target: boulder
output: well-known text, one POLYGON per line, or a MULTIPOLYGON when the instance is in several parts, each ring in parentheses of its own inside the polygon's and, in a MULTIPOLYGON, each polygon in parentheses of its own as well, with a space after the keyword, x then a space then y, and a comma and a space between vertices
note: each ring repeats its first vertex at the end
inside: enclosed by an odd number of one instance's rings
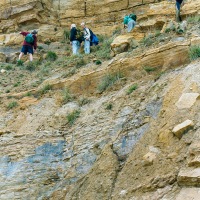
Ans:
POLYGON ((198 97, 199 97, 199 93, 183 93, 176 104, 175 105, 180 109, 188 108, 192 107, 195 103, 198 97))
POLYGON ((179 124, 173 128, 172 132, 180 139, 181 139, 181 138, 186 131, 189 131, 187 130, 191 128, 195 125, 194 124, 191 120, 187 120, 183 122, 184 123, 179 124))
POLYGON ((116 37, 111 45, 111 48, 115 55, 120 53, 128 51, 128 50, 130 47, 135 48, 140 44, 135 40, 134 41, 134 37, 131 35, 121 35, 117 37, 116 37))
POLYGON ((178 176, 177 180, 179 185, 184 186, 200 186, 200 168, 190 168, 192 167, 189 168, 181 169, 178 175, 178 176))

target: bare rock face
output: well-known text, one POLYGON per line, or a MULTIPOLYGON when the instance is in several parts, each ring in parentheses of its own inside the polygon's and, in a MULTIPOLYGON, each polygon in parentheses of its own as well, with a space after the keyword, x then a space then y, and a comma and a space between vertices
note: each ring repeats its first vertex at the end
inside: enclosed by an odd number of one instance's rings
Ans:
MULTIPOLYGON (((186 39, 179 41, 172 41, 136 55, 118 55, 110 61, 105 61, 100 68, 82 70, 70 78, 54 78, 46 80, 36 89, 31 90, 34 96, 28 97, 26 91, 11 95, 1 95, 0 102, 0 200, 12 199, 33 200, 38 199, 65 200, 138 200, 199 199, 200 168, 200 141, 199 88, 200 84, 199 71, 199 61, 178 69, 167 72, 156 80, 150 79, 151 75, 146 73, 142 67, 149 66, 164 72, 168 68, 173 69, 189 62, 188 53, 190 45, 200 41, 199 36, 195 36, 194 40, 186 39), (96 89, 98 84, 107 73, 123 72, 127 79, 128 84, 119 86, 119 90, 107 91, 102 95, 96 93, 96 89), (87 105, 80 106, 77 99, 62 106, 54 91, 68 87, 73 94, 91 96, 94 100, 87 105), (52 92, 50 96, 38 96, 38 91, 47 83, 52 84, 52 92), (72 127, 69 123, 68 118, 70 113, 77 110, 81 112, 72 127), (127 88, 138 80, 138 89, 127 95, 127 88), (178 138, 170 132, 177 125, 187 119, 191 119, 189 123, 182 124, 175 132, 178 138), (19 106, 13 109, 7 109, 8 102, 12 103, 14 97, 19 106), (189 127, 194 127, 189 134, 182 134, 189 127), (110 110, 104 108, 109 102, 114 107, 110 110)), ((112 45, 113 51, 117 54, 123 52, 130 46, 133 39, 136 47, 139 41, 145 34, 146 30, 157 27, 161 30, 167 19, 174 16, 174 2, 149 0, 107 0, 103 1, 89 0, 85 1, 47 0, 42 1, 36 0, 12 1, 2 0, 0 4, 0 49, 6 51, 6 48, 21 44, 23 38, 18 34, 19 30, 39 29, 39 40, 46 43, 63 39, 63 30, 73 22, 78 24, 84 20, 98 33, 111 33, 117 26, 121 26, 122 17, 128 12, 136 12, 141 26, 140 31, 121 36, 112 45)), ((200 0, 193 0, 183 6, 182 16, 199 13, 200 5, 200 0)), ((5 54, 1 53, 0 58, 4 62, 5 54)), ((6 70, 1 75, 6 75, 6 70)), ((34 55, 40 59, 40 55, 34 55)))
POLYGON ((0 53, 0 62, 6 62, 6 55, 4 53, 0 53))
POLYGON ((95 164, 86 177, 83 178, 78 184, 71 192, 67 194, 65 200, 72 199, 77 199, 80 195, 82 199, 110 199, 111 197, 113 187, 113 183, 115 180, 117 173, 119 169, 119 165, 117 157, 113 152, 110 146, 108 144, 104 149, 100 157, 95 164))

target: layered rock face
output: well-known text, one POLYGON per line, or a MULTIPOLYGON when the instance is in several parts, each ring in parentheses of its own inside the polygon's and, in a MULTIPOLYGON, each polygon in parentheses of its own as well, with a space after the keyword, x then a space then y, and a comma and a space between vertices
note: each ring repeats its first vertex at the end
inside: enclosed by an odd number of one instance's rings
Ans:
MULTIPOLYGON (((200 62, 196 61, 189 65, 183 66, 189 62, 188 50, 191 45, 199 43, 200 32, 191 32, 195 37, 187 39, 180 38, 150 50, 146 50, 138 55, 131 54, 120 54, 111 60, 104 63, 98 68, 85 68, 70 78, 60 79, 53 78, 43 82, 40 87, 48 83, 52 85, 53 93, 48 96, 39 97, 36 90, 33 96, 24 96, 28 89, 21 93, 1 95, 0 100, 0 196, 1 200, 15 199, 26 200, 79 200, 166 200, 199 199, 200 156, 199 135, 200 128, 199 103, 200 86, 199 71, 200 62), (98 84, 104 75, 121 71, 128 80, 125 86, 119 83, 117 89, 109 90, 102 94, 95 93, 98 84), (82 106, 77 100, 61 105, 55 90, 68 87, 73 93, 91 98, 91 103, 82 106), (174 70, 163 75, 159 73, 154 80, 149 73, 143 70, 143 66, 150 66, 157 69, 161 72, 169 68, 174 70), (16 97, 19 104, 18 108, 9 110, 5 107, 11 97, 16 97), (67 124, 67 117, 74 111, 79 111, 80 115, 73 125, 67 124), (128 90, 134 84, 138 84, 138 89, 128 95, 128 90)), ((1 46, 19 45, 22 40, 15 32, 24 29, 39 28, 41 35, 39 35, 42 42, 46 40, 55 41, 62 39, 63 27, 67 27, 72 22, 79 23, 83 19, 102 33, 106 33, 109 26, 110 30, 121 23, 121 19, 124 14, 131 11, 137 12, 140 24, 144 30, 158 27, 162 29, 167 18, 174 15, 174 3, 163 1, 159 3, 149 0, 137 1, 133 0, 77 1, 51 0, 37 1, 10 1, 2 0, 1 4, 1 46)), ((121 52, 120 46, 130 43, 136 33, 134 32, 129 35, 119 37, 113 45, 117 53, 121 52)), ((200 1, 188 1, 183 11, 183 15, 199 13, 200 1)), ((0 58, 5 61, 5 56, 1 53, 0 58)), ((135 42, 135 48, 139 42, 135 42)))

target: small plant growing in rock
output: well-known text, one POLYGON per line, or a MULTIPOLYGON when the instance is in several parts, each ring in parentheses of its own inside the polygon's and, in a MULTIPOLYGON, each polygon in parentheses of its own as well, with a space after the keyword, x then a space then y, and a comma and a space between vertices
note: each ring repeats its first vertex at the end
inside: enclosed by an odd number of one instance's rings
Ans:
POLYGON ((42 46, 38 46, 37 48, 38 50, 42 50, 44 48, 42 46))
POLYGON ((113 32, 112 35, 117 35, 121 34, 122 30, 121 27, 117 27, 113 32))
POLYGON ((65 104, 71 101, 73 101, 74 98, 72 94, 71 95, 68 88, 65 88, 62 92, 62 104, 65 104))
POLYGON ((149 73, 156 70, 156 68, 154 67, 146 66, 142 68, 147 72, 148 73, 149 73))
POLYGON ((83 106, 91 102, 91 100, 87 98, 83 97, 81 97, 78 101, 79 106, 83 106))
POLYGON ((80 115, 80 111, 78 110, 76 110, 71 113, 67 115, 67 117, 68 123, 72 126, 76 120, 80 115))
POLYGON ((39 94, 43 95, 44 94, 45 94, 52 89, 52 85, 47 84, 47 85, 44 86, 39 92, 39 94))
POLYGON ((47 54, 46 59, 51 61, 55 61, 57 58, 57 54, 55 52, 49 51, 47 54))
POLYGON ((79 57, 81 58, 77 60, 76 64, 76 68, 80 68, 80 67, 85 65, 86 63, 86 62, 83 57, 79 57))
POLYGON ((31 62, 27 63, 27 64, 25 68, 26 70, 31 71, 35 71, 36 67, 35 63, 34 62, 31 62))
POLYGON ((17 66, 23 66, 23 61, 22 60, 18 60, 17 62, 17 66))
POLYGON ((12 70, 12 66, 10 65, 8 65, 4 67, 6 68, 4 69, 8 70, 12 70))
POLYGON ((112 110, 113 106, 110 102, 109 104, 106 105, 105 109, 108 110, 112 110))
POLYGON ((187 20, 188 23, 195 24, 200 22, 200 16, 194 16, 192 17, 188 17, 187 20))
POLYGON ((195 46, 191 46, 189 50, 189 57, 191 61, 195 60, 199 58, 200 58, 200 46, 198 45, 193 45, 195 46))
POLYGON ((18 87, 20 84, 20 82, 18 82, 14 84, 14 87, 18 87))
POLYGON ((76 72, 76 68, 74 66, 72 69, 68 69, 70 70, 61 76, 64 78, 66 78, 71 76, 75 74, 76 72))
POLYGON ((117 72, 119 73, 109 74, 105 75, 102 80, 100 84, 99 84, 97 88, 99 91, 101 93, 107 89, 108 88, 112 86, 113 84, 114 86, 114 83, 118 81, 122 78, 124 77, 122 73, 121 72, 117 72))
POLYGON ((151 46, 154 42, 153 37, 154 36, 150 34, 150 35, 147 36, 142 39, 141 43, 145 46, 151 46))
POLYGON ((28 97, 32 96, 31 92, 28 92, 23 96, 28 97))
POLYGON ((100 60, 104 59, 107 60, 111 58, 110 52, 111 54, 111 50, 110 46, 113 40, 113 38, 111 38, 99 37, 99 39, 100 43, 102 39, 102 42, 100 50, 99 48, 98 50, 99 46, 96 47, 97 49, 96 53, 95 51, 96 57, 96 58, 100 60))
POLYGON ((15 101, 11 102, 10 102, 7 107, 8 110, 12 109, 18 106, 18 103, 15 101))
POLYGON ((132 92, 138 88, 138 85, 136 84, 134 84, 128 88, 127 93, 128 95, 132 93, 132 92))
POLYGON ((97 65, 101 65, 103 63, 99 60, 96 60, 95 63, 97 65))

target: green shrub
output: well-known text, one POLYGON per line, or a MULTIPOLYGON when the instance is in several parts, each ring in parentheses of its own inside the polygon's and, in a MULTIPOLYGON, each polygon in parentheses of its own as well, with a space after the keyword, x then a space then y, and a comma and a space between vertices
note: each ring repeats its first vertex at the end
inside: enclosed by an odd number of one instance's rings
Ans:
POLYGON ((51 41, 50 40, 46 40, 45 42, 44 40, 44 44, 48 45, 48 47, 51 43, 51 41))
POLYGON ((193 17, 188 17, 187 20, 188 24, 189 23, 195 24, 200 22, 200 16, 191 16, 193 17))
POLYGON ((27 97, 25 96, 29 97, 32 96, 31 92, 28 92, 23 96, 27 97))
POLYGON ((37 47, 38 50, 42 50, 44 48, 41 46, 37 46, 37 47))
POLYGON ((31 62, 27 63, 27 64, 25 68, 26 70, 31 71, 35 71, 36 67, 36 64, 34 62, 31 62))
POLYGON ((75 67, 71 69, 69 69, 69 71, 62 75, 64 76, 61 77, 65 78, 69 77, 75 74, 76 72, 76 68, 75 67))
POLYGON ((109 104, 106 105, 105 109, 108 110, 112 110, 113 106, 110 102, 109 104))
POLYGON ((109 39, 104 39, 101 45, 101 48, 95 52, 97 59, 102 60, 100 59, 105 59, 107 60, 111 58, 110 52, 111 54, 111 48, 110 46, 113 40, 113 38, 107 38, 109 39))
POLYGON ((73 125, 76 120, 80 115, 80 111, 78 110, 76 110, 71 113, 67 115, 67 119, 69 124, 72 125, 73 125))
POLYGON ((17 66, 23 66, 23 61, 21 60, 17 60, 17 66))
POLYGON ((8 70, 12 70, 12 66, 10 65, 8 65, 4 67, 6 68, 4 69, 8 70))
POLYGON ((62 103, 65 104, 73 100, 74 99, 73 95, 71 95, 68 88, 65 88, 62 92, 62 103))
POLYGON ((55 61, 57 58, 57 54, 55 52, 49 51, 47 54, 47 55, 46 59, 51 61, 55 61))
POLYGON ((194 60, 198 59, 200 56, 200 46, 198 45, 193 45, 195 46, 191 46, 189 50, 189 57, 191 61, 194 60))
POLYGON ((156 70, 158 68, 147 66, 146 66, 142 68, 144 69, 144 70, 149 73, 156 70))
POLYGON ((138 85, 136 84, 134 84, 128 88, 127 93, 128 95, 132 93, 132 92, 138 88, 138 85))
POLYGON ((50 85, 48 84, 44 86, 39 92, 39 94, 43 95, 44 94, 48 92, 48 91, 52 89, 52 85, 50 85))
POLYGON ((99 60, 96 60, 95 63, 97 65, 101 65, 103 63, 99 60))
POLYGON ((86 65, 86 62, 83 57, 80 57, 76 62, 76 67, 79 68, 82 66, 86 65))
POLYGON ((14 87, 18 87, 20 84, 20 82, 18 82, 14 84, 14 87))
POLYGON ((120 28, 122 27, 117 27, 113 32, 112 34, 114 35, 118 35, 121 34, 122 29, 120 28))
POLYGON ((98 85, 97 89, 98 89, 100 93, 106 90, 107 88, 111 87, 114 83, 124 77, 123 76, 119 71, 118 73, 112 74, 108 74, 104 76, 100 84, 98 85))
POLYGON ((150 46, 154 43, 153 36, 154 35, 149 35, 145 37, 141 40, 141 43, 145 46, 150 46))
POLYGON ((11 102, 10 102, 7 107, 8 110, 12 109, 18 106, 18 103, 15 101, 11 102))
POLYGON ((78 101, 79 106, 83 106, 91 102, 92 101, 84 97, 81 97, 78 101))

